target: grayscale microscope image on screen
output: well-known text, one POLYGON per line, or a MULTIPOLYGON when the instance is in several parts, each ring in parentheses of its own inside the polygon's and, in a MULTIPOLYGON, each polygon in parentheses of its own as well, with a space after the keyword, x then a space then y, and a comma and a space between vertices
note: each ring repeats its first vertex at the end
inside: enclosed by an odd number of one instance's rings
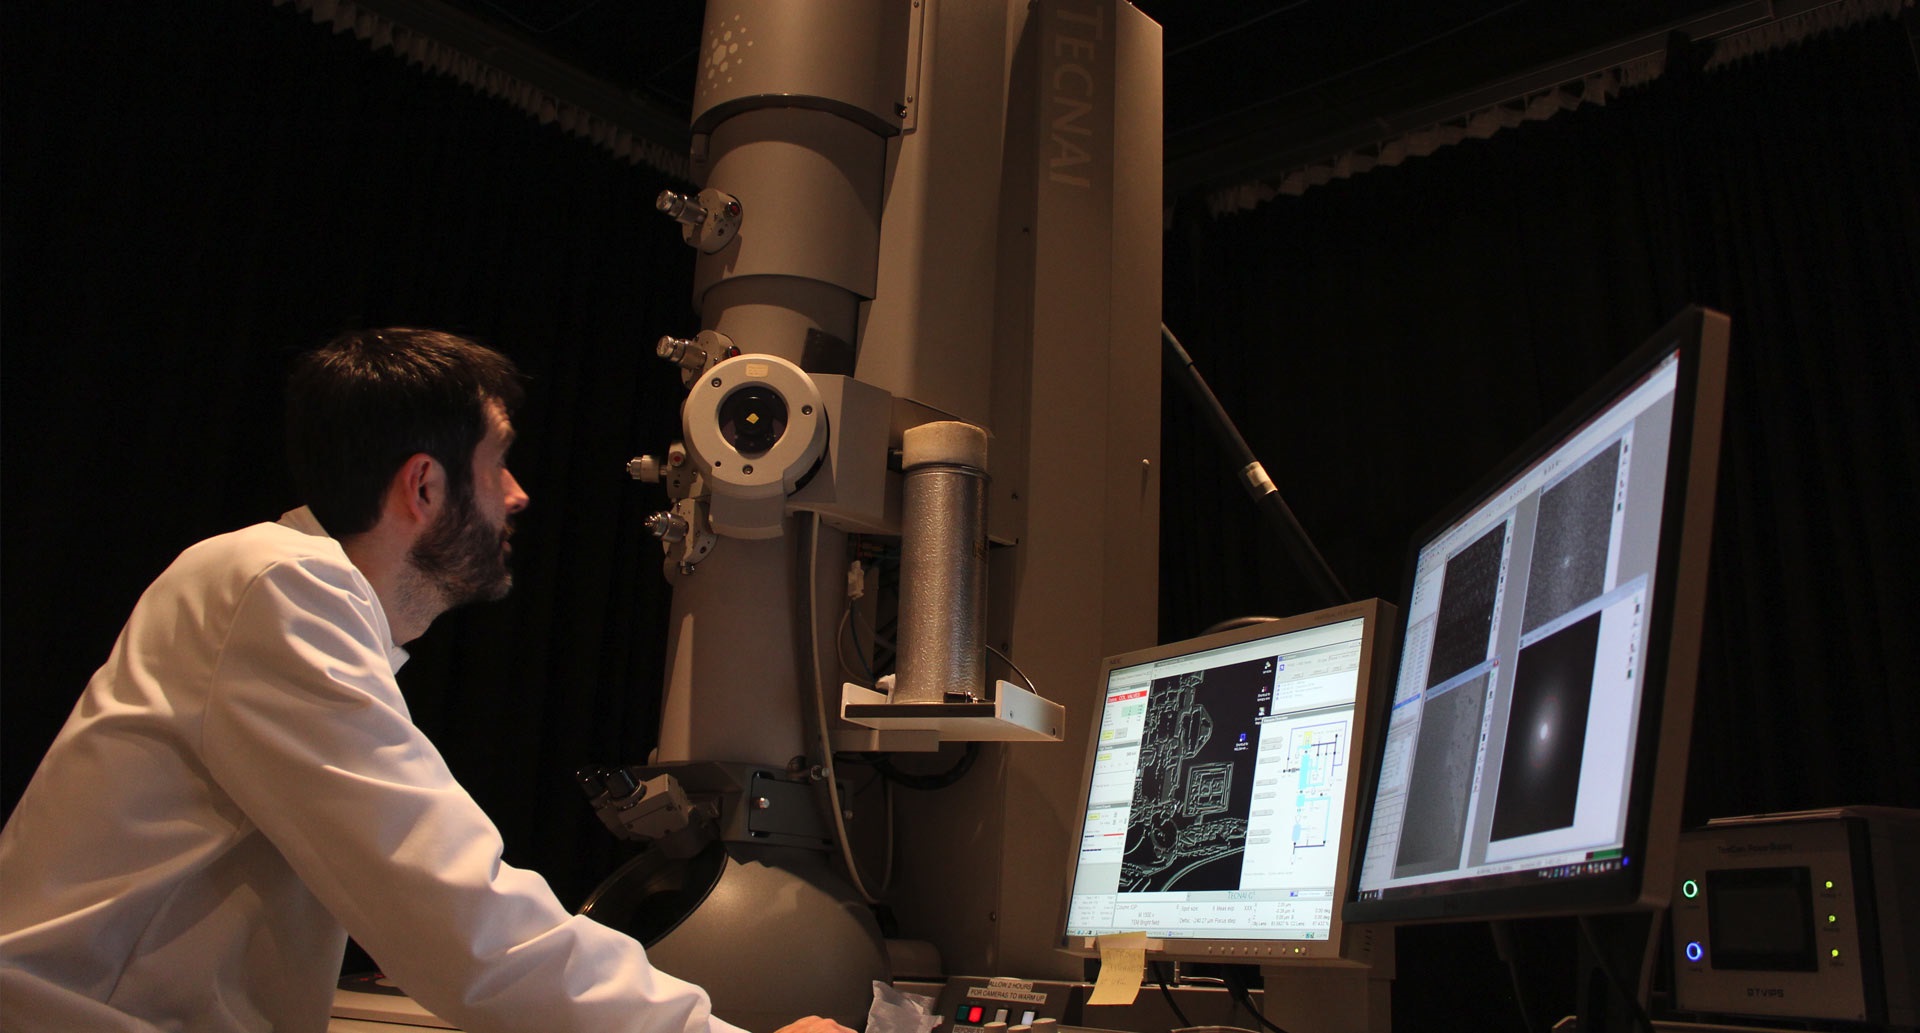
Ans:
POLYGON ((1642 697, 1641 666, 1648 644, 1647 614, 1659 547, 1678 362, 1671 356, 1459 519, 1423 538, 1416 556, 1403 650, 1359 879, 1362 899, 1533 875, 1522 873, 1597 874, 1621 866, 1628 809, 1627 791, 1642 697))

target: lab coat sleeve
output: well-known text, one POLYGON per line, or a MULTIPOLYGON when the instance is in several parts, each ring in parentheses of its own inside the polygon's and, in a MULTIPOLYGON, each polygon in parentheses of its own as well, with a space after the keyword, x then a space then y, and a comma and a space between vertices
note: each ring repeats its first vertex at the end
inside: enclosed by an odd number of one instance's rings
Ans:
POLYGON ((564 909, 541 877, 503 863, 501 836, 407 715, 384 647, 372 591, 351 567, 322 559, 278 563, 254 578, 244 595, 209 686, 201 747, 209 771, 320 900, 401 986, 433 1012, 475 1032, 519 1030, 649 1033, 734 1033, 736 1028, 712 1018, 704 990, 653 969, 637 941, 564 909))

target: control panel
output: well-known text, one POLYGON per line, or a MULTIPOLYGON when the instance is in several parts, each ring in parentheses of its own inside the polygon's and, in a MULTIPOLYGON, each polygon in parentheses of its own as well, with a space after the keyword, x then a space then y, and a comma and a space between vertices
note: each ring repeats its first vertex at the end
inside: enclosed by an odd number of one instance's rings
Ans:
POLYGON ((932 1033, 996 1033, 1026 1029, 1039 1033, 1050 1033, 1060 1025, 1079 1026, 1082 1006, 1088 987, 1084 984, 1013 979, 956 977, 949 980, 939 996, 936 1010, 942 1021, 932 1033))
POLYGON ((1911 874, 1920 871, 1920 812, 1878 808, 1844 808, 1721 820, 1682 835, 1671 907, 1676 1005, 1683 1012, 1913 1026, 1916 1022, 1914 935, 1920 913, 1920 891, 1911 874))

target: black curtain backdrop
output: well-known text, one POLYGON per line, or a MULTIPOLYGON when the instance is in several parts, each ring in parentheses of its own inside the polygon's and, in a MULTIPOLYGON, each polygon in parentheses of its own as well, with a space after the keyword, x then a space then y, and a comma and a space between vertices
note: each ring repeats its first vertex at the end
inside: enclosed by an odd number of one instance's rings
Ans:
MULTIPOLYGON (((1920 549, 1912 529, 1920 495, 1920 94, 1907 22, 1879 20, 1707 73, 1677 70, 1600 108, 1586 108, 1216 220, 1192 203, 1177 208, 1167 250, 1166 316, 1350 591, 1398 601, 1411 534, 1688 302, 1730 314, 1733 361, 1687 819, 1850 804, 1920 805, 1920 771, 1911 748, 1920 725, 1920 658, 1909 623, 1920 607, 1920 549)), ((1168 390, 1163 445, 1162 638, 1183 637, 1227 616, 1311 610, 1314 600, 1230 481, 1185 397, 1168 390)), ((1478 1014, 1507 989, 1484 926, 1400 930, 1399 1012, 1478 1014)), ((1568 927, 1523 929, 1524 956, 1543 960, 1541 1019, 1572 1007, 1568 927)))
MULTIPOLYGON (((1218 220, 1182 211, 1169 244, 1168 317, 1315 539, 1355 593, 1396 597, 1412 532, 1689 301, 1727 311, 1733 322, 1733 362, 1700 717, 1697 817, 1849 802, 1920 803, 1920 770, 1902 751, 1915 726, 1920 655, 1903 626, 1920 601, 1920 550, 1908 528, 1920 495, 1920 113, 1920 83, 1901 23, 1889 19, 1825 37, 1723 71, 1663 79, 1601 108, 1587 108, 1218 220)), ((1164 638, 1249 610, 1295 610, 1313 605, 1238 494, 1209 489, 1223 479, 1192 419, 1169 419, 1162 563, 1164 638), (1214 557, 1246 553, 1271 562, 1219 564, 1214 557)), ((1183 418, 1192 407, 1169 392, 1168 409, 1183 418)))
MULTIPOLYGON (((0 504, 1 804, 8 810, 143 586, 185 545, 295 505, 281 471, 278 419, 287 357, 349 326, 413 323, 473 334, 513 355, 533 377, 513 465, 533 496, 516 551, 519 585, 508 602, 448 615, 418 645, 401 679, 417 719, 503 831, 510 861, 540 870, 575 905, 621 856, 570 783, 578 764, 639 760, 655 739, 667 595, 642 518, 661 498, 624 478, 622 461, 670 439, 681 394, 675 372, 650 357, 654 336, 690 329, 690 254, 649 203, 666 181, 262 0, 224 0, 189 16, 158 4, 0 6, 0 504)), ((1687 302, 1713 305, 1733 316, 1735 366, 1689 807, 1690 818, 1845 803, 1920 804, 1920 765, 1912 764, 1917 652, 1903 625, 1920 600, 1920 548, 1909 528, 1920 467, 1920 83, 1902 25, 1879 21, 1707 74, 1675 74, 1618 99, 1215 221, 1182 201, 1167 241, 1167 316, 1349 588, 1394 600, 1411 531, 1687 302)), ((1184 637, 1223 617, 1314 607, 1177 391, 1168 390, 1164 447, 1161 637, 1184 637)), ((1402 930, 1398 982, 1403 1029, 1451 1005, 1478 1017, 1507 985, 1482 927, 1402 930)), ((1551 972, 1563 929, 1521 934, 1529 955, 1551 972)))
POLYGON ((261 0, 235 0, 185 9, 156 4, 5 5, 0 340, 4 348, 4 804, 10 808, 143 587, 187 544, 296 506, 283 472, 280 416, 287 359, 347 327, 427 325, 473 335, 514 356, 531 379, 511 463, 534 500, 519 524, 516 590, 506 602, 448 614, 415 646, 400 679, 415 718, 504 833, 509 861, 542 871, 574 907, 617 862, 619 849, 571 782, 576 765, 641 761, 656 739, 667 600, 657 545, 639 521, 664 498, 625 477, 624 460, 672 439, 681 395, 677 372, 651 356, 655 337, 696 328, 689 302, 693 254, 650 203, 666 182, 505 106, 261 0))

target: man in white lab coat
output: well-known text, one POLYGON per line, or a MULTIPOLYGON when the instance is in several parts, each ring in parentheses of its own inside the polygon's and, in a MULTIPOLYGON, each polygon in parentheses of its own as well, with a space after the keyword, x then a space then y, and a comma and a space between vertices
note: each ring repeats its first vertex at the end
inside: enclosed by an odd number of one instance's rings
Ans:
MULTIPOLYGON (((654 969, 635 940, 564 910, 540 876, 503 864, 501 837, 412 721, 394 678, 407 644, 448 608, 507 593, 512 519, 530 501, 506 466, 519 380, 509 360, 468 340, 434 331, 398 329, 347 334, 301 360, 289 384, 289 458, 307 507, 190 547, 143 594, 106 663, 90 682, 0 836, 0 1026, 10 1031, 323 1031, 348 932, 420 1003, 468 1030, 731 1033, 701 989, 654 969)), ((805 1018, 790 1033, 848 1033, 831 1020, 805 1018)))

